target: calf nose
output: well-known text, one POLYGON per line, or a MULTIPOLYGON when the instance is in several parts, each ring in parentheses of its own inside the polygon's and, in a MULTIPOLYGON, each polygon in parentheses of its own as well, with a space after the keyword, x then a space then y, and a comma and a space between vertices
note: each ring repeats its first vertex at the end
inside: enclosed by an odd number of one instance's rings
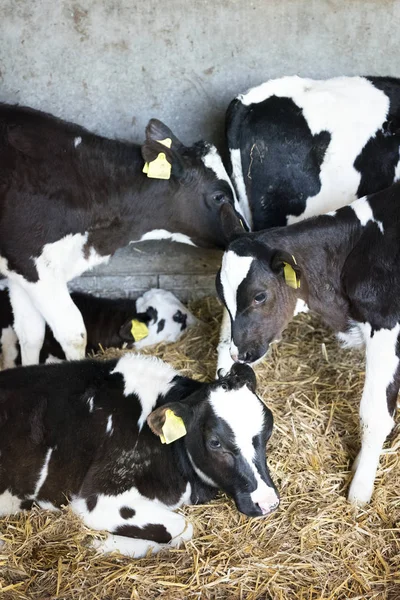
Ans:
POLYGON ((237 360, 241 361, 239 362, 250 363, 255 361, 255 358, 252 352, 251 351, 247 351, 245 352, 239 353, 237 360))
POLYGON ((253 502, 258 505, 261 510, 263 515, 269 514, 278 508, 280 501, 278 496, 276 492, 272 487, 268 486, 261 486, 261 489, 256 491, 251 494, 253 502))

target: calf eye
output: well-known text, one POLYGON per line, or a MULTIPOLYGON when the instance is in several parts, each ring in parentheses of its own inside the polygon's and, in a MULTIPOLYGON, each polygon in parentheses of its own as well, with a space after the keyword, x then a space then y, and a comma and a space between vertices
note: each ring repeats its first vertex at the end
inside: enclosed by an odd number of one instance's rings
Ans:
POLYGON ((221 445, 218 439, 214 438, 213 438, 208 441, 208 445, 209 445, 211 449, 218 449, 222 446, 221 445))
POLYGON ((254 296, 254 303, 257 304, 261 304, 266 301, 267 296, 266 292, 260 292, 254 296))
POLYGON ((213 195, 213 199, 216 203, 220 204, 224 201, 226 197, 224 193, 218 192, 213 195))

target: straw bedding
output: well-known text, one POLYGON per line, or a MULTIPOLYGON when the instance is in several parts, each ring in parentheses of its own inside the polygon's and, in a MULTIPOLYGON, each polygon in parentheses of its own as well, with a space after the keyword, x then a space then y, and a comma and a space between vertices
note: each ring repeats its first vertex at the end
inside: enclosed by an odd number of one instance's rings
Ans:
MULTIPOLYGON (((238 513, 231 500, 221 494, 216 501, 204 506, 186 507, 183 512, 194 524, 195 536, 184 548, 139 560, 126 559, 119 555, 99 556, 87 547, 92 535, 68 509, 56 514, 38 510, 0 520, 0 538, 6 543, 0 550, 0 599, 120 600, 153 598, 177 600, 193 598, 205 599, 282 600, 400 599, 400 472, 399 457, 400 437, 398 425, 385 446, 371 505, 364 509, 353 508, 346 501, 345 496, 350 478, 349 467, 357 452, 359 443, 358 408, 364 377, 364 361, 361 353, 341 350, 332 334, 314 317, 302 315, 291 324, 280 345, 273 348, 268 360, 257 367, 259 391, 275 415, 275 430, 268 447, 268 458, 271 472, 281 492, 281 508, 271 516, 263 519, 250 519, 238 513)), ((175 345, 161 346, 152 351, 186 374, 203 379, 214 375, 220 308, 215 299, 206 299, 191 307, 203 323, 175 345)), ((115 356, 118 352, 109 350, 103 356, 115 356)))

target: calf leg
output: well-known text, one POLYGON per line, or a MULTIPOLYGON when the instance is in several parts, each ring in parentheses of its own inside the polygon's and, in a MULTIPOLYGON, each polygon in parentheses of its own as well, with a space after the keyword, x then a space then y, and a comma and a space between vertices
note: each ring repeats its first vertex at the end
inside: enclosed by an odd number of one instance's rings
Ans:
POLYGON ((23 287, 17 282, 9 280, 9 294, 14 316, 14 328, 18 338, 21 350, 21 359, 22 365, 38 364, 40 352, 43 343, 45 331, 45 321, 40 313, 35 307, 29 295, 23 287))
POLYGON ((186 522, 183 516, 176 513, 157 501, 153 501, 143 498, 137 493, 126 492, 118 496, 107 496, 99 495, 92 498, 91 502, 81 498, 73 501, 72 509, 81 516, 85 524, 92 529, 105 530, 110 532, 106 539, 95 542, 95 547, 100 551, 106 553, 118 550, 121 554, 137 558, 145 555, 150 551, 156 553, 163 549, 178 546, 183 542, 191 539, 193 531, 192 525, 186 522))
POLYGON ((84 358, 85 354, 87 336, 84 322, 81 313, 72 300, 65 282, 51 278, 44 281, 41 280, 29 286, 29 294, 35 305, 42 315, 52 330, 55 337, 60 344, 66 356, 66 360, 78 360, 84 358))
POLYGON ((223 308, 223 313, 220 333, 220 337, 217 352, 217 373, 220 368, 229 371, 234 362, 231 357, 230 353, 231 337, 231 323, 229 314, 227 309, 223 308))
POLYGON ((360 452, 356 460, 353 479, 350 488, 348 498, 352 503, 360 505, 368 502, 371 498, 376 474, 383 445, 394 424, 393 415, 400 383, 400 377, 399 358, 396 353, 399 336, 400 326, 396 325, 393 329, 383 329, 371 332, 369 324, 366 328, 366 375, 364 388, 360 406, 360 417, 362 433, 362 443, 360 452))

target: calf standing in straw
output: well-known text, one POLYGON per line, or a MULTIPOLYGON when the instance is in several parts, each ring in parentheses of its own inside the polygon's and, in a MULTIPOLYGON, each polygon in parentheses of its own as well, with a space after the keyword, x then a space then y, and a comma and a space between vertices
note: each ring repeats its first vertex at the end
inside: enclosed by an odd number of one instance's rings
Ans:
POLYGON ((233 497, 238 510, 249 516, 267 515, 279 505, 279 498, 266 466, 265 447, 272 430, 272 414, 257 396, 255 375, 248 365, 234 365, 227 375, 211 383, 203 383, 181 376, 169 366, 158 359, 128 353, 119 360, 74 362, 4 371, 0 375, 0 516, 29 508, 33 502, 44 508, 55 509, 70 500, 73 511, 81 516, 88 527, 109 532, 108 538, 99 544, 102 551, 118 550, 124 554, 136 557, 177 545, 192 538, 192 526, 173 510, 183 505, 208 502, 220 488, 233 497))
POLYGON ((362 505, 370 500, 383 443, 393 427, 393 419, 400 382, 400 182, 386 190, 360 199, 339 210, 292 225, 247 235, 232 229, 231 236, 236 237, 224 255, 221 269, 217 277, 218 292, 230 314, 232 333, 230 344, 230 354, 233 361, 254 363, 265 355, 271 342, 277 340, 301 303, 317 313, 339 334, 338 338, 348 346, 366 345, 366 379, 360 407, 362 434, 361 450, 354 464, 354 474, 349 493, 349 501, 362 505))

